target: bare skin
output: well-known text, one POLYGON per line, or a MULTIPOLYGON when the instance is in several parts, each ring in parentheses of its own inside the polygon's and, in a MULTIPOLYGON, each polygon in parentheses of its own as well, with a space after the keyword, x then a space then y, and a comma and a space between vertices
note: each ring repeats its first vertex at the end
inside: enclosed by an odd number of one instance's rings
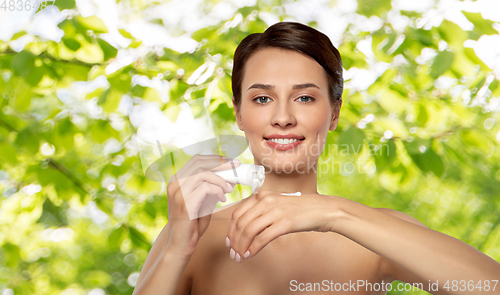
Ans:
MULTIPOLYGON (((330 287, 330 282, 343 284, 352 281, 362 280, 373 283, 377 282, 386 284, 395 280, 390 274, 389 264, 387 260, 343 236, 335 233, 303 232, 281 236, 270 243, 257 255, 244 263, 239 264, 230 258, 224 242, 233 211, 249 199, 245 199, 232 206, 213 214, 209 227, 200 241, 195 252, 187 266, 176 294, 222 294, 287 294, 301 283, 322 283, 327 280, 330 287), (290 283, 295 279, 297 283, 290 283)), ((387 292, 367 292, 364 287, 360 287, 358 292, 336 292, 340 294, 384 294, 387 292)), ((306 289, 305 284, 299 289, 306 289)))
MULTIPOLYGON (((333 283, 348 284, 359 280, 371 283, 389 283, 396 279, 408 283, 420 283, 421 288, 433 294, 500 294, 500 287, 481 292, 445 290, 444 285, 447 280, 481 281, 488 280, 492 286, 500 277, 500 264, 476 249, 454 238, 432 230, 411 216, 391 209, 374 208, 340 197, 317 194, 316 170, 318 157, 324 147, 328 130, 336 130, 341 103, 330 104, 327 87, 326 72, 315 60, 297 52, 272 48, 261 50, 253 54, 247 62, 242 87, 242 102, 235 109, 238 126, 244 131, 254 156, 255 164, 266 166, 266 180, 259 192, 233 205, 211 214, 195 219, 188 219, 189 208, 215 208, 216 201, 224 201, 224 193, 231 191, 223 179, 210 171, 221 165, 217 156, 201 156, 187 163, 180 171, 190 175, 192 171, 202 171, 190 181, 169 183, 167 190, 169 202, 169 221, 155 242, 140 274, 134 295, 153 294, 289 294, 295 288, 306 291, 306 283, 333 283), (269 148, 266 137, 273 134, 294 134, 304 137, 303 142, 290 153, 269 148), (429 280, 434 284, 439 279, 439 291, 429 290, 429 280), (283 196, 280 192, 291 193, 298 191, 302 193, 301 197, 283 196), (229 248, 225 245, 226 237, 230 240, 229 248), (319 154, 310 152, 319 148, 319 154)), ((366 286, 354 290, 350 287, 345 291, 334 291, 340 294, 385 294, 385 291, 371 291, 366 286)), ((325 285, 319 285, 315 290, 317 294, 325 285)))

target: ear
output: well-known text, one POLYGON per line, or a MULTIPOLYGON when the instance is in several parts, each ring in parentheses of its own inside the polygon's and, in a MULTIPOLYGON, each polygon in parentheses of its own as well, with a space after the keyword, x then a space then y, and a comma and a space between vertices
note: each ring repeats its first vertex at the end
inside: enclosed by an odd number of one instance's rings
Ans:
POLYGON ((232 99, 233 107, 234 108, 236 121, 238 126, 241 131, 244 131, 243 126, 241 122, 241 116, 239 108, 237 107, 233 95, 232 99))
POLYGON ((329 128, 329 130, 334 130, 336 129, 339 117, 339 115, 342 103, 342 99, 340 98, 338 102, 336 102, 332 112, 332 119, 331 124, 329 128))

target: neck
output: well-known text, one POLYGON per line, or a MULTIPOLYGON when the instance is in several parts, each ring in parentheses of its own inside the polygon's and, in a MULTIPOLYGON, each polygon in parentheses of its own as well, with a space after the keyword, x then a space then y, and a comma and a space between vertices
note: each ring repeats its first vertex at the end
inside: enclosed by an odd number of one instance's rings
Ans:
MULTIPOLYGON (((276 171, 266 171, 265 179, 264 183, 261 188, 278 192, 287 193, 291 193, 300 192, 303 194, 318 194, 317 189, 317 182, 316 163, 313 169, 306 172, 302 171, 300 172, 294 171, 290 173, 286 172, 277 173, 276 171)), ((255 163, 255 165, 260 165, 259 163, 255 163)))

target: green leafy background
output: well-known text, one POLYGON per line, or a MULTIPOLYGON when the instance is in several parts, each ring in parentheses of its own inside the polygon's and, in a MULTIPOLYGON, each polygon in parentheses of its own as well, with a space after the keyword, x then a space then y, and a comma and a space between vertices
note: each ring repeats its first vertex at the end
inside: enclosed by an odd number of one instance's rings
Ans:
MULTIPOLYGON (((123 105, 128 102, 135 106, 152 101, 163 111, 190 98, 208 97, 210 116, 218 132, 228 134, 235 122, 232 110, 230 81, 232 56, 239 41, 250 33, 263 32, 273 20, 300 21, 318 29, 326 28, 312 15, 306 20, 291 16, 285 5, 295 1, 260 0, 249 6, 237 7, 231 14, 191 33, 181 26, 166 27, 172 36, 189 36, 198 43, 193 52, 180 52, 168 47, 149 46, 124 26, 112 30, 126 40, 126 45, 111 45, 106 36, 111 30, 96 13, 82 13, 73 0, 56 0, 55 5, 65 16, 57 25, 64 33, 59 43, 21 29, 8 40, 0 41, 0 292, 8 288, 17 294, 76 294, 98 289, 107 294, 130 294, 153 241, 168 221, 165 185, 145 179, 137 150, 132 143, 137 130, 123 105), (193 72, 208 61, 216 63, 214 71, 200 84, 187 82, 193 72), (169 83, 167 93, 135 82, 132 78, 139 75, 169 83), (119 58, 121 52, 135 52, 137 57, 130 63, 111 72, 105 69, 119 58), (75 94, 77 85, 104 78, 107 82, 88 92, 75 94)), ((469 31, 446 19, 436 25, 425 25, 423 12, 400 10, 389 1, 358 0, 357 8, 346 14, 347 24, 340 40, 333 40, 341 54, 347 75, 340 120, 336 131, 330 132, 326 148, 321 157, 320 193, 345 197, 372 206, 396 209, 417 218, 429 227, 460 239, 500 262, 500 134, 498 104, 500 93, 499 77, 464 42, 498 34, 498 23, 484 18, 480 13, 462 11, 463 16, 473 25, 469 31), (355 77, 364 73, 376 73, 373 83, 361 88, 355 77), (358 20, 371 20, 381 23, 366 30, 357 25, 358 20), (394 27, 394 17, 404 19, 405 26, 394 27)), ((147 13, 163 7, 164 2, 121 0, 119 16, 126 20, 139 19, 157 26, 167 26, 163 19, 147 13)), ((207 16, 223 2, 208 0, 198 7, 207 16)), ((321 7, 336 8, 339 3, 331 1, 307 9, 321 12, 321 7)), ((393 292, 388 294, 428 294, 424 292, 393 292)))

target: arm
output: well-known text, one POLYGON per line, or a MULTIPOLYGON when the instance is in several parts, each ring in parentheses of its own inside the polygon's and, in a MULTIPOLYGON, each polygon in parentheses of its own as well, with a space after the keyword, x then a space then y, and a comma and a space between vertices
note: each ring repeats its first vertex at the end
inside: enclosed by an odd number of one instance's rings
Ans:
POLYGON ((154 294, 159 294, 160 289, 162 294, 189 294, 191 286, 188 284, 187 275, 183 274, 189 261, 174 254, 167 248, 161 249, 166 242, 168 234, 168 226, 165 226, 158 237, 155 241, 147 257, 140 274, 134 290, 133 295, 154 294))
POLYGON ((424 290, 437 294, 500 294, 500 286, 496 286, 495 290, 481 291, 475 289, 471 291, 449 291, 444 288, 446 281, 450 282, 463 280, 466 282, 473 281, 475 285, 486 280, 490 281, 491 286, 495 285, 494 280, 500 280, 500 264, 488 256, 469 245, 455 238, 427 228, 415 219, 403 213, 394 210, 386 209, 382 211, 350 200, 334 197, 331 220, 330 230, 343 235, 387 259, 391 262, 391 271, 394 278, 407 283, 423 283, 424 290), (429 282, 434 283, 438 282, 438 291, 429 290, 429 282))
MULTIPOLYGON (((380 270, 384 277, 389 276, 391 282, 395 280, 401 281, 418 287, 422 286, 424 287, 420 288, 430 293, 428 286, 428 281, 426 282, 412 273, 387 259, 383 258, 384 267, 380 270)), ((382 212, 412 223, 423 227, 428 228, 424 224, 411 216, 396 210, 391 209, 387 208, 374 208, 382 212)))
POLYGON ((493 287, 500 278, 500 264, 491 258, 467 244, 452 237, 427 228, 415 219, 398 211, 377 209, 340 197, 315 194, 304 194, 299 197, 284 196, 274 191, 260 189, 257 194, 234 210, 228 230, 228 238, 237 263, 257 255, 270 242, 280 236, 288 233, 305 231, 334 232, 343 235, 384 258, 381 271, 395 279, 409 283, 414 282, 423 284, 422 288, 434 294, 500 294, 500 286, 493 287), (474 290, 459 291, 445 288, 447 280, 450 288, 452 281, 463 281, 467 282, 474 281, 474 290), (489 290, 476 288, 477 284, 486 280, 491 284, 489 290), (436 284, 438 288, 429 288, 429 283, 436 284))
POLYGON ((168 214, 169 221, 153 245, 138 279, 133 295, 165 294, 169 295, 176 294, 190 294, 192 282, 192 273, 191 268, 186 269, 197 246, 199 240, 209 226, 211 215, 218 201, 225 202, 226 198, 224 194, 232 191, 232 186, 221 177, 212 172, 215 171, 228 169, 235 166, 239 167, 239 161, 232 162, 230 158, 223 158, 218 155, 194 155, 171 180, 167 186, 168 214))

